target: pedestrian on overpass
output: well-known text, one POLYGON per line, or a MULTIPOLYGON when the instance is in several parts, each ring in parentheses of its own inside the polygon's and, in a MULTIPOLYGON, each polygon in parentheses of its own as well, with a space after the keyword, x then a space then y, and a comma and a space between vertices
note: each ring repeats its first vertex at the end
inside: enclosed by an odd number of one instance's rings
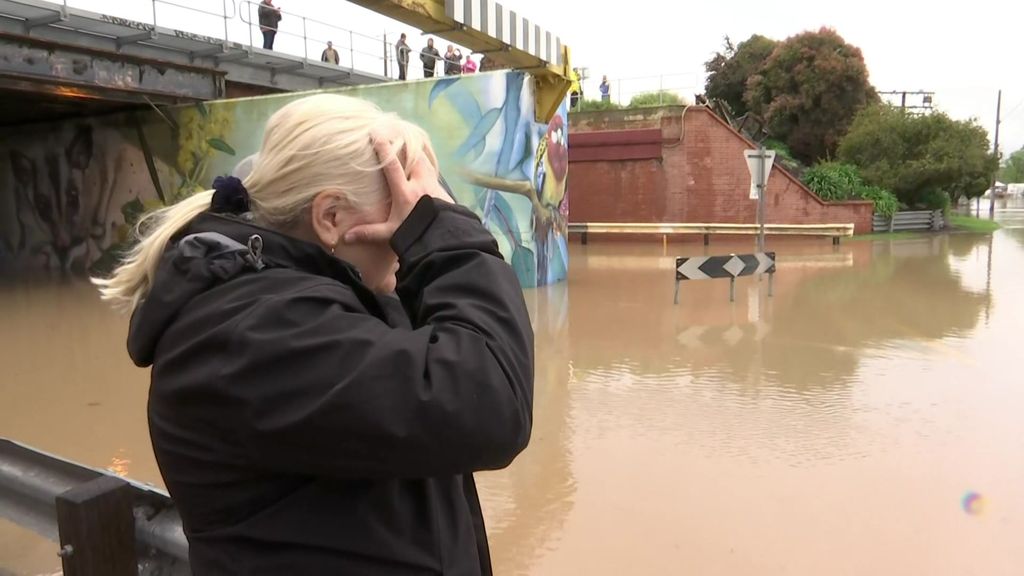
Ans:
POLYGON ((263 48, 269 50, 273 50, 274 40, 282 17, 281 8, 273 6, 273 0, 262 0, 259 7, 258 13, 260 28, 264 38, 263 48))
POLYGON ((473 472, 504 468, 525 448, 531 435, 534 370, 533 332, 520 284, 494 238, 474 213, 454 203, 441 180, 432 146, 424 130, 368 102, 337 94, 316 94, 291 102, 269 118, 260 152, 237 171, 245 178, 217 177, 213 188, 146 216, 138 241, 110 278, 96 280, 105 299, 132 309, 127 348, 136 365, 152 368, 147 411, 151 440, 162 477, 178 509, 189 544, 190 570, 196 576, 264 576, 289 574, 489 576, 493 571, 473 472))
POLYGON ((444 56, 444 72, 446 76, 458 75, 462 73, 462 56, 461 51, 456 49, 453 45, 449 44, 446 52, 444 56))
POLYGON ((332 41, 327 41, 327 48, 323 52, 321 57, 321 61, 324 62, 332 63, 336 65, 340 65, 340 58, 338 53, 333 47, 332 41))
POLYGON ((428 39, 427 46, 420 54, 420 58, 423 65, 424 78, 432 78, 435 74, 437 61, 439 60, 441 56, 439 52, 434 46, 434 42, 432 38, 428 39))
POLYGON ((399 40, 395 45, 396 59, 399 71, 399 80, 407 80, 407 70, 411 49, 406 41, 406 34, 402 33, 399 40))

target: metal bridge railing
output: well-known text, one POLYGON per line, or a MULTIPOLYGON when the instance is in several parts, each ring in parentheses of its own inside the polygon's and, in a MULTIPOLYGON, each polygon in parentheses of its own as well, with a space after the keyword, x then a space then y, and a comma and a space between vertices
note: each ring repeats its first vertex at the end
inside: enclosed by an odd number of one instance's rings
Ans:
MULTIPOLYGON (((158 5, 164 5, 178 8, 215 17, 223 20, 223 28, 224 32, 223 41, 225 48, 229 41, 230 36, 229 31, 229 23, 238 16, 237 7, 234 0, 222 0, 222 12, 219 13, 178 3, 168 0, 151 0, 153 16, 154 27, 159 26, 158 11, 158 5), (228 8, 229 4, 231 8, 230 16, 228 8)), ((64 0, 66 6, 67 0, 64 0)))
MULTIPOLYGON (((313 51, 318 61, 320 52, 326 47, 327 42, 331 41, 338 52, 348 51, 348 68, 355 70, 357 56, 369 57, 377 64, 382 64, 385 57, 376 49, 381 41, 376 38, 296 13, 280 10, 284 18, 278 23, 277 34, 302 41, 302 57, 310 61, 310 44, 314 45, 313 51), (356 45, 357 40, 373 44, 375 49, 364 49, 356 45), (345 47, 338 47, 338 38, 347 38, 349 44, 345 47), (300 32, 292 22, 299 22, 300 32)), ((260 3, 252 0, 239 0, 245 9, 239 11, 239 17, 248 27, 248 44, 250 52, 263 44, 257 44, 257 38, 261 38, 258 16, 254 19, 254 11, 257 15, 260 3)))

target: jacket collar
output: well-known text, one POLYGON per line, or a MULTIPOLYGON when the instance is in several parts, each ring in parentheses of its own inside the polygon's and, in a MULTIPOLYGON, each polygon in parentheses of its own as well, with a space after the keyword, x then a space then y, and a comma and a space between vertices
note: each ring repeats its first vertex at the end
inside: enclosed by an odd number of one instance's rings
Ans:
POLYGON ((294 269, 331 278, 347 284, 363 287, 361 275, 354 266, 331 255, 318 246, 277 232, 237 218, 209 213, 204 213, 197 217, 174 238, 174 243, 189 235, 207 232, 214 232, 222 234, 244 246, 248 246, 250 237, 257 235, 262 239, 262 258, 268 266, 294 269))

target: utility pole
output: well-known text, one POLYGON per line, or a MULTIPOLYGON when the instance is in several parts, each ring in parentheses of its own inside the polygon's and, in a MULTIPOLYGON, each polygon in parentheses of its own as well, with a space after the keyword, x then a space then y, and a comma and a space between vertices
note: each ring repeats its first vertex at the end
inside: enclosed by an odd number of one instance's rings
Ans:
POLYGON ((925 114, 932 111, 935 93, 931 91, 918 90, 914 91, 904 90, 894 90, 892 91, 881 91, 878 95, 889 96, 899 96, 900 100, 899 106, 902 110, 906 110, 913 114, 925 114), (908 104, 908 96, 920 97, 920 104, 908 104))
POLYGON ((994 154, 997 161, 997 167, 992 179, 992 185, 990 189, 990 200, 989 215, 990 219, 994 219, 995 203, 995 192, 998 173, 999 145, 999 132, 1001 120, 1001 90, 998 90, 996 120, 994 136, 994 154))

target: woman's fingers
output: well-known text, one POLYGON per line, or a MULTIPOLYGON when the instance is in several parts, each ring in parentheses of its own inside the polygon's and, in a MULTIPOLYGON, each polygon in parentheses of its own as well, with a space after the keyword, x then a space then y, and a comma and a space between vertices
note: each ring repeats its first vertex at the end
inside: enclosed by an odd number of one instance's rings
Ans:
POLYGON ((408 182, 402 166, 393 150, 392 144, 385 138, 378 137, 374 139, 374 148, 379 160, 382 164, 382 171, 389 186, 394 194, 394 190, 401 184, 408 182))
POLYGON ((397 229, 397 224, 389 220, 383 223, 354 226, 345 233, 344 240, 345 244, 375 244, 388 242, 394 234, 397 229))

